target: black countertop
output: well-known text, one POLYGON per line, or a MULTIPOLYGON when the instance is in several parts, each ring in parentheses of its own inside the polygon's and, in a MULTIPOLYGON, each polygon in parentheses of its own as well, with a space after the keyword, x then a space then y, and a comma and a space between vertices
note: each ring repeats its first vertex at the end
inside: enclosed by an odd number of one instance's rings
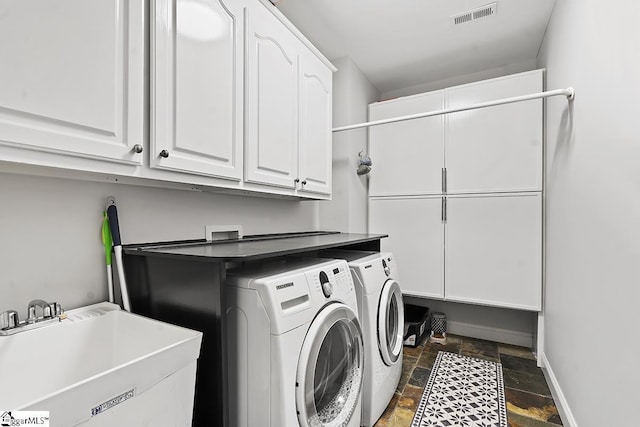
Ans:
POLYGON ((249 261, 316 250, 362 244, 379 240, 389 235, 324 232, 309 232, 307 233, 296 233, 246 236, 242 239, 211 242, 202 240, 135 245, 125 245, 124 254, 148 256, 162 256, 176 258, 187 258, 213 262, 226 261, 249 261))

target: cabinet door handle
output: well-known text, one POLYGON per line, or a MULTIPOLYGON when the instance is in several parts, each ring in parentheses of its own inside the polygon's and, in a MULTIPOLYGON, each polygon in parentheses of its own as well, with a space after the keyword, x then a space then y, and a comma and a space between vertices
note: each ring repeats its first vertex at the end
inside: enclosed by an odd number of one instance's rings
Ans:
POLYGON ((306 185, 307 184, 307 180, 306 179, 301 182, 302 186, 306 185))
POLYGON ((140 144, 135 144, 132 149, 133 152, 138 154, 143 152, 143 146, 140 144))
POLYGON ((445 193, 447 192, 447 170, 446 168, 442 168, 442 192, 445 193))
POLYGON ((444 223, 446 223, 447 219, 447 201, 446 197, 442 197, 441 210, 441 221, 444 223))
POLYGON ((447 213, 448 203, 446 196, 444 199, 444 222, 446 223, 448 219, 448 211, 447 213))
POLYGON ((297 188, 297 184, 301 181, 299 180, 301 179, 298 178, 294 179, 294 184, 293 188, 295 189, 297 188))
POLYGON ((162 150, 159 154, 160 157, 164 158, 168 158, 169 156, 169 151, 167 150, 162 150))

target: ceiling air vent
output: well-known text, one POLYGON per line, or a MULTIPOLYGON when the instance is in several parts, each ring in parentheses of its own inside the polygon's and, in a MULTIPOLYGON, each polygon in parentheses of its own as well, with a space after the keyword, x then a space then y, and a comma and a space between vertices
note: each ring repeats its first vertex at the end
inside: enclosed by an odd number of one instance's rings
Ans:
POLYGON ((451 23, 453 25, 457 25, 493 16, 497 13, 497 2, 494 2, 475 9, 458 14, 450 17, 451 23))

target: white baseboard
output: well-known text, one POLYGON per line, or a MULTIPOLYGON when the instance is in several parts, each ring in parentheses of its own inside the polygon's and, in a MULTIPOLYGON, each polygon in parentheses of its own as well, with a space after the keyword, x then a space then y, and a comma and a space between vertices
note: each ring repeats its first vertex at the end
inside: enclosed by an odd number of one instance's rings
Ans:
POLYGON ((555 403, 563 423, 566 427, 579 427, 573 415, 551 366, 550 365, 545 353, 542 352, 539 359, 542 361, 542 369, 550 389, 555 403))
POLYGON ((525 332, 511 330, 477 325, 461 322, 447 320, 447 332, 453 334, 503 343, 532 348, 533 344, 533 335, 525 332))

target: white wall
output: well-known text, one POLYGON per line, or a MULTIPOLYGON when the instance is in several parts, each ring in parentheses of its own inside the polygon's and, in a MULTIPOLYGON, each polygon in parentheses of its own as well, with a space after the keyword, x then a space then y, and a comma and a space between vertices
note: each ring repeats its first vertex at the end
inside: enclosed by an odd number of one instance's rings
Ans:
POLYGON ((314 230, 318 229, 318 202, 309 201, 305 202, 257 197, 222 195, 117 184, 111 184, 4 173, 0 173, 0 240, 0 312, 10 309, 17 309, 21 318, 25 317, 27 302, 36 298, 59 302, 66 309, 106 300, 107 294, 104 254, 100 234, 102 218, 107 196, 112 195, 116 197, 123 243, 130 243, 203 238, 205 225, 242 224, 245 234, 255 234, 314 230))
POLYGON ((531 59, 515 63, 507 64, 503 66, 463 75, 452 76, 442 80, 426 82, 418 85, 391 91, 383 92, 380 97, 381 100, 389 99, 442 89, 449 87, 502 76, 536 69, 536 58, 531 59))
MULTIPOLYGON (((333 193, 331 202, 321 202, 320 207, 320 229, 346 232, 363 233, 367 232, 367 176, 357 176, 356 171, 358 163, 358 153, 362 150, 367 151, 367 131, 361 129, 333 134, 333 193)), ((367 121, 368 112, 368 104, 377 100, 379 94, 351 59, 347 57, 332 61, 338 70, 334 75, 333 89, 333 123, 334 127, 367 121)))
POLYGON ((539 55, 539 65, 547 68, 547 89, 573 86, 576 90, 576 99, 570 107, 565 99, 555 98, 547 102, 547 198, 545 328, 545 356, 570 411, 565 418, 569 425, 586 427, 638 425, 633 409, 638 404, 640 376, 637 366, 639 350, 640 296, 640 131, 640 36, 637 19, 640 14, 640 4, 636 2, 606 2, 591 0, 557 0, 550 24, 539 55))

